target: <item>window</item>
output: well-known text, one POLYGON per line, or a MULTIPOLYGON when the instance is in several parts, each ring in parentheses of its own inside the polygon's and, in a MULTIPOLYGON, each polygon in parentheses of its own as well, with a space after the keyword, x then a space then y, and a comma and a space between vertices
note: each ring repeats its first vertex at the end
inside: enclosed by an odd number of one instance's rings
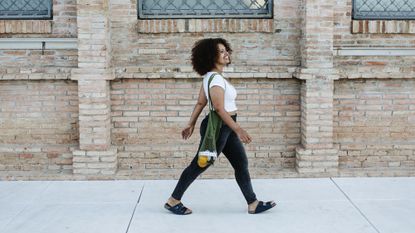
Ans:
POLYGON ((52 0, 0 0, 0 19, 52 19, 52 0))
POLYGON ((398 20, 407 19, 415 19, 415 0, 353 0, 353 19, 368 19, 381 20, 385 19, 387 20, 394 19, 398 20))
POLYGON ((273 0, 138 0, 138 18, 143 19, 189 18, 272 18, 272 4, 273 0))

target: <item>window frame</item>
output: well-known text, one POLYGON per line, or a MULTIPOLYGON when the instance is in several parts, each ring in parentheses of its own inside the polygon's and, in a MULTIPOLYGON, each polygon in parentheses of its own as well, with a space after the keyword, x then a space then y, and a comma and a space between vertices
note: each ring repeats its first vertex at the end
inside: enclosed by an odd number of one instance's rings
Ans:
MULTIPOLYGON (((413 16, 407 17, 406 16, 398 17, 390 15, 386 15, 387 12, 385 12, 385 16, 381 15, 380 16, 372 15, 367 15, 359 14, 359 11, 357 11, 357 6, 356 8, 357 1, 364 1, 362 0, 352 0, 352 20, 415 20, 415 12, 413 16)), ((371 11, 374 12, 376 11, 371 11)))
POLYGON ((250 14, 243 15, 241 14, 212 14, 206 15, 208 14, 202 15, 204 14, 193 15, 195 14, 189 15, 179 14, 157 15, 152 15, 144 14, 143 11, 142 7, 143 3, 144 0, 137 0, 137 18, 140 20, 152 20, 175 19, 219 19, 223 18, 242 19, 273 19, 273 0, 267 0, 268 2, 267 1, 268 12, 262 16, 263 15, 255 14, 256 15, 250 14))
POLYGON ((53 18, 53 0, 45 0, 43 1, 48 1, 47 4, 48 7, 47 12, 49 14, 45 15, 33 15, 35 14, 25 16, 25 15, 20 14, 18 15, 6 15, 0 14, 0 20, 52 20, 53 18))

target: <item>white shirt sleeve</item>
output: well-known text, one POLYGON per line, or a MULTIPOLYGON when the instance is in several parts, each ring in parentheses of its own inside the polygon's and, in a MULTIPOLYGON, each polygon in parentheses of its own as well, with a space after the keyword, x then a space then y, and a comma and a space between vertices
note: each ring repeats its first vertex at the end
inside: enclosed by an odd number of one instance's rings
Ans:
POLYGON ((209 88, 212 88, 214 86, 219 86, 224 90, 226 90, 225 81, 223 77, 221 75, 217 74, 218 75, 215 75, 210 84, 209 88))

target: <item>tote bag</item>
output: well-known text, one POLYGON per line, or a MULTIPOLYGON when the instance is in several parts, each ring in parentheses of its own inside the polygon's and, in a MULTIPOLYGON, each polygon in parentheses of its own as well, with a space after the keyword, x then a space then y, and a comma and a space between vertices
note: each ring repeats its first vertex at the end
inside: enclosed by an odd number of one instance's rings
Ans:
POLYGON ((208 85, 209 111, 207 128, 200 148, 198 154, 198 165, 203 168, 214 163, 218 156, 216 148, 216 143, 219 137, 220 129, 222 125, 222 120, 213 107, 210 95, 210 90, 209 86, 213 79, 216 74, 212 74, 209 78, 208 85))

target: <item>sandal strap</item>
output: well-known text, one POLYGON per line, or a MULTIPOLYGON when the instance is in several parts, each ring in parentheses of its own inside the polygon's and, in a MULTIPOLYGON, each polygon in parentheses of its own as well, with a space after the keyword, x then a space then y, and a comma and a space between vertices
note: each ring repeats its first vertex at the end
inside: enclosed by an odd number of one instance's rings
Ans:
POLYGON ((168 205, 168 209, 173 212, 173 213, 182 215, 185 214, 188 209, 188 208, 183 205, 182 203, 179 203, 174 206, 170 206, 167 204, 168 205))
POLYGON ((257 206, 254 212, 253 212, 254 214, 263 212, 269 209, 270 209, 275 206, 272 201, 265 202, 261 201, 259 201, 257 206))

